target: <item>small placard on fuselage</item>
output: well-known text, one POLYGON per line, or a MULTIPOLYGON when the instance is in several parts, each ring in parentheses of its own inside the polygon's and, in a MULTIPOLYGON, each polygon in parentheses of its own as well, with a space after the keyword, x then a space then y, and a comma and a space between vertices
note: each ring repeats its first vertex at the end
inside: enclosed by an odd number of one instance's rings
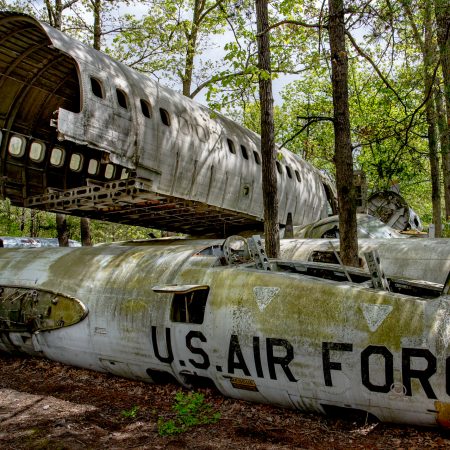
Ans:
POLYGON ((258 392, 258 389, 255 382, 251 379, 237 378, 231 378, 230 381, 232 385, 235 389, 239 389, 244 390, 258 392))

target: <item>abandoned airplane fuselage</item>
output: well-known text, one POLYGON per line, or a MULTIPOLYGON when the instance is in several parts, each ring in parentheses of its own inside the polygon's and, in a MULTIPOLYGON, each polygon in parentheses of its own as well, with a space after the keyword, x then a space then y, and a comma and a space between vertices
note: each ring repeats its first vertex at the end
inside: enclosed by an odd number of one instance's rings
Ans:
POLYGON ((271 260, 269 270, 258 270, 255 263, 219 241, 165 241, 138 244, 114 245, 73 249, 0 250, 0 349, 7 351, 21 351, 78 366, 151 382, 173 377, 186 387, 200 380, 214 384, 221 393, 231 397, 320 412, 336 407, 366 411, 385 421, 426 425, 450 426, 450 356, 448 347, 450 336, 450 300, 447 287, 430 284, 408 286, 404 281, 390 280, 391 291, 374 290, 368 275, 357 269, 348 269, 352 282, 348 281, 339 265, 271 260))
MULTIPOLYGON (((1 196, 10 198, 15 205, 37 208, 117 222, 197 234, 227 236, 237 231, 262 227, 263 212, 260 140, 259 136, 188 98, 160 85, 148 77, 73 39, 44 23, 27 16, 0 11, 0 154, 1 196)), ((277 162, 280 224, 306 224, 327 216, 328 200, 334 206, 333 188, 321 173, 299 157, 280 148, 277 162)))

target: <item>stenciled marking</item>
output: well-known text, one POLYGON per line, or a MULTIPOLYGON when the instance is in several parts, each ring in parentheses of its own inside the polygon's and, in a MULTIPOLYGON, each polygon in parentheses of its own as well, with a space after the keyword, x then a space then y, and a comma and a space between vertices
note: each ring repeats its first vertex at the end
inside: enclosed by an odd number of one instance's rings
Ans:
POLYGON ((279 292, 281 288, 275 287, 254 286, 253 291, 257 305, 261 312, 269 305, 274 298, 279 292))
POLYGON ((386 305, 370 304, 364 303, 360 305, 360 306, 369 328, 372 332, 376 331, 388 315, 389 315, 393 308, 391 305, 386 305))
MULTIPOLYGON (((392 387, 400 382, 394 379, 394 367, 401 364, 401 377, 402 395, 409 397, 413 396, 413 385, 417 386, 414 390, 423 391, 429 399, 437 399, 433 385, 438 381, 434 378, 438 370, 438 364, 444 363, 446 394, 450 396, 450 356, 438 359, 429 349, 424 348, 402 347, 400 354, 391 352, 388 348, 382 345, 369 345, 360 352, 354 355, 354 344, 347 342, 322 342, 322 359, 323 381, 326 387, 333 387, 333 371, 360 373, 360 382, 368 391, 384 394, 392 395, 392 387), (395 359, 400 357, 400 361, 394 364, 395 359), (385 375, 380 379, 380 372, 385 375)), ((243 352, 238 335, 232 333, 228 345, 228 350, 225 361, 225 367, 221 365, 214 366, 217 372, 231 375, 235 378, 246 377, 294 382, 298 381, 291 370, 290 365, 294 359, 294 347, 287 339, 252 337, 252 352, 243 352), (265 348, 265 358, 260 357, 265 348)), ((193 357, 182 360, 185 364, 189 363, 195 369, 208 370, 211 365, 207 345, 207 339, 201 331, 189 330, 185 337, 185 348, 193 357)), ((161 362, 171 365, 174 360, 171 336, 171 329, 152 326, 151 332, 154 355, 161 362)))

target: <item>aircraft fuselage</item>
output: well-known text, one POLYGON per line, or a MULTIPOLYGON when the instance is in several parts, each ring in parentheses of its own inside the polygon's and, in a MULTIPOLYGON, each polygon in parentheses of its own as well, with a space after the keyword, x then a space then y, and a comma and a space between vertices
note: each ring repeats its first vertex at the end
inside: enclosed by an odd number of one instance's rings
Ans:
POLYGON ((370 287, 370 277, 355 269, 350 283, 339 272, 339 267, 286 261, 271 262, 272 271, 257 270, 252 262, 224 266, 220 243, 201 241, 159 242, 137 245, 116 245, 74 249, 3 250, 0 254, 0 275, 2 315, 0 349, 8 351, 22 351, 78 366, 151 382, 172 378, 187 386, 199 381, 212 383, 226 396, 325 413, 332 406, 366 411, 385 421, 426 425, 448 425, 450 355, 448 350, 450 306, 448 297, 435 288, 420 296, 376 290, 370 287), (8 303, 14 296, 22 298, 22 313, 8 303), (14 310, 17 324, 3 319, 14 310))

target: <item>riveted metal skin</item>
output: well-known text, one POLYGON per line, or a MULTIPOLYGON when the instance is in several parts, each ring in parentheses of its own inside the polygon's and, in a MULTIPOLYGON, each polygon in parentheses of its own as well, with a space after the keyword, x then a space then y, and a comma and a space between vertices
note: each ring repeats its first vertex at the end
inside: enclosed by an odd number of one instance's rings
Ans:
POLYGON ((151 382, 171 377, 187 387, 199 381, 212 383, 226 396, 322 413, 335 407, 366 411, 385 421, 431 426, 438 425, 448 426, 450 395, 447 381, 449 377, 450 303, 442 284, 413 282, 396 279, 386 270, 390 291, 371 288, 371 276, 362 270, 315 262, 280 260, 270 260, 271 270, 258 270, 247 251, 228 245, 228 258, 223 251, 224 241, 180 240, 175 239, 105 245, 90 248, 28 249, 0 249, 0 286, 19 286, 22 292, 55 292, 80 302, 89 313, 77 323, 55 329, 14 330, 3 327, 0 332, 0 350, 22 351, 70 364, 151 382))
MULTIPOLYGON (((443 284, 450 271, 450 239, 409 238, 411 239, 358 239, 358 246, 360 267, 367 270, 364 253, 375 250, 379 253, 382 267, 386 275, 431 282, 443 284)), ((290 260, 302 260, 320 262, 338 263, 334 253, 340 251, 340 244, 338 239, 281 239, 280 244, 282 258, 290 260)))
MULTIPOLYGON (((226 236, 238 231, 262 228, 263 213, 260 142, 259 136, 184 96, 160 85, 148 77, 73 39, 44 23, 29 16, 0 11, 0 154, 1 196, 11 198, 12 204, 128 224, 139 225, 199 235, 226 236)), ((291 216, 293 225, 306 224, 327 216, 327 205, 336 203, 333 185, 316 169, 296 155, 280 148, 278 162, 279 220, 283 226, 291 216)))

